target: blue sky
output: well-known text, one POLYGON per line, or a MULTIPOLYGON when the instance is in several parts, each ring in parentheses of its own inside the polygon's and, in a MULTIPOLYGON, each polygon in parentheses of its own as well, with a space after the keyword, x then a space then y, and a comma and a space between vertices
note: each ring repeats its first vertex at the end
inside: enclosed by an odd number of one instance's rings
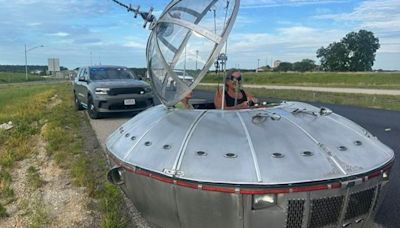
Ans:
MULTIPOLYGON (((367 1, 349 0, 242 0, 238 18, 229 40, 229 65, 255 69, 259 58, 262 66, 274 60, 278 60, 294 62, 306 58, 317 60, 315 53, 318 48, 339 40, 349 32, 364 29, 373 31, 380 40, 381 47, 377 54, 375 68, 400 70, 400 0, 371 0, 367 1)), ((32 51, 28 54, 29 64, 46 65, 48 57, 59 57, 62 65, 73 68, 92 63, 123 65, 134 67, 145 67, 145 47, 149 31, 141 28, 143 21, 133 20, 131 15, 108 0, 65 0, 61 1, 47 0, 0 0, 0 64, 24 64, 24 43, 31 47, 42 44, 46 46, 32 51)), ((159 13, 169 1, 165 0, 143 0, 129 1, 125 3, 140 4, 144 10, 153 5, 159 13)))

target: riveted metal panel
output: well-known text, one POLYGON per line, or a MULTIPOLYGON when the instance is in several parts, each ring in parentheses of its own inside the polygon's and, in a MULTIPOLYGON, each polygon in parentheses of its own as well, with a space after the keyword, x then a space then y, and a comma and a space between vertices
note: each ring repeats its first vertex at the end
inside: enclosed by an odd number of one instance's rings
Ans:
POLYGON ((177 228, 181 227, 178 217, 175 196, 175 186, 167 183, 160 182, 150 178, 130 173, 125 173, 124 178, 126 183, 124 188, 125 192, 132 201, 137 209, 142 213, 146 220, 153 224, 162 225, 163 228, 177 228))
POLYGON ((162 123, 155 126, 143 137, 139 139, 137 144, 126 159, 127 163, 134 164, 148 170, 161 173, 166 169, 171 169, 180 151, 181 146, 185 139, 186 133, 197 117, 203 113, 202 111, 193 112, 189 112, 182 110, 184 111, 177 111, 172 115, 168 115, 164 117, 162 123))
POLYGON ((218 227, 241 228, 243 227, 243 216, 242 195, 238 194, 230 194, 226 193, 205 191, 181 187, 177 186, 176 193, 177 206, 182 227, 198 228, 211 227, 218 227))
POLYGON ((213 112, 207 112, 197 126, 188 142, 186 150, 182 159, 182 163, 180 169, 185 175, 181 178, 192 180, 198 180, 206 182, 233 183, 245 182, 248 183, 257 183, 257 177, 253 159, 251 153, 247 138, 239 119, 235 112, 227 112, 223 113, 213 112), (199 156, 198 151, 206 152, 203 156, 199 156), (228 154, 234 155, 229 158, 228 154))
MULTIPOLYGON (((289 119, 295 122, 315 138, 319 143, 323 144, 328 151, 341 167, 342 166, 347 175, 361 173, 378 168, 383 163, 393 158, 393 153, 390 149, 382 147, 382 143, 375 139, 368 138, 367 136, 360 134, 358 130, 353 130, 344 124, 340 124, 329 116, 324 116, 312 115, 308 113, 300 113, 298 114, 293 114, 289 119), (361 144, 356 144, 357 140, 361 142, 361 144)), ((319 109, 308 105, 307 107, 309 112, 318 113, 319 109)), ((334 116, 335 114, 330 115, 334 116)))

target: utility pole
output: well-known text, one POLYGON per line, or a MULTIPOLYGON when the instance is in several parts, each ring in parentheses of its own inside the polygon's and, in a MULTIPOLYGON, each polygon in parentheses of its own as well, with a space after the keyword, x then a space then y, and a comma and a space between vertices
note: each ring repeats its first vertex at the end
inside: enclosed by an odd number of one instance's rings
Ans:
POLYGON ((44 47, 44 45, 37 46, 29 49, 27 49, 27 45, 25 43, 25 72, 26 80, 28 80, 28 63, 27 54, 28 52, 33 50, 37 48, 44 47))
POLYGON ((256 71, 258 74, 260 62, 260 59, 258 59, 258 63, 256 71))
POLYGON ((27 46, 25 43, 25 67, 26 81, 28 81, 28 76, 27 61, 27 46))
POLYGON ((198 69, 198 60, 199 50, 196 50, 196 72, 198 69))

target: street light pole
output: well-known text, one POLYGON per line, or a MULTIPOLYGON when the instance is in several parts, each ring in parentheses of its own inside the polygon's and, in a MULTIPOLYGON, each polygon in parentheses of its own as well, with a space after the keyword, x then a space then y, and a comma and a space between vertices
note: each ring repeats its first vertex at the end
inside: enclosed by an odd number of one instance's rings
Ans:
POLYGON ((198 69, 198 60, 199 50, 196 50, 196 72, 198 69))
POLYGON ((28 81, 28 76, 27 61, 27 47, 25 43, 25 69, 26 81, 28 81))
POLYGON ((28 52, 33 50, 37 48, 44 47, 44 45, 37 46, 29 49, 27 49, 27 45, 25 43, 25 69, 26 79, 28 82, 28 67, 27 54, 28 52))

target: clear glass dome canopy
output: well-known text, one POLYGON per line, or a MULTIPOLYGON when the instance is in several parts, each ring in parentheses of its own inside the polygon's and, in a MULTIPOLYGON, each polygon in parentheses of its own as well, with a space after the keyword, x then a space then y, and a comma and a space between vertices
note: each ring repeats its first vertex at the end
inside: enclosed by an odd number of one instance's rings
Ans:
POLYGON ((147 54, 148 74, 152 81, 152 85, 155 92, 163 104, 169 106, 173 106, 195 88, 208 71, 211 66, 215 61, 224 45, 236 19, 239 10, 240 0, 173 0, 166 8, 152 28, 152 32, 149 38, 147 46, 147 54))

